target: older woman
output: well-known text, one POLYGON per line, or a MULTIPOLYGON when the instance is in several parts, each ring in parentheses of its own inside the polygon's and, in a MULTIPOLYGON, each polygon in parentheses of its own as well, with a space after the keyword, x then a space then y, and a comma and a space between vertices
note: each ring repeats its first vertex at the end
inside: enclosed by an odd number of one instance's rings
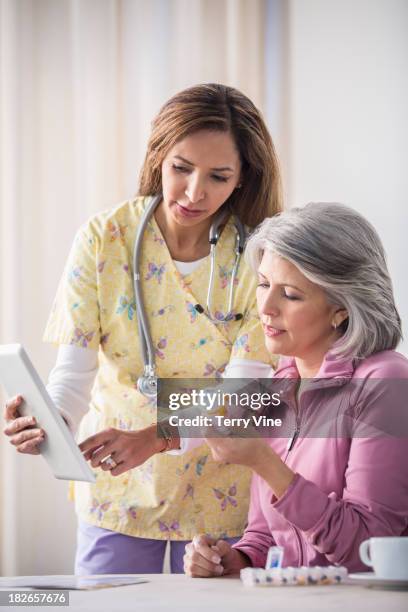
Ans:
POLYGON ((214 459, 251 467, 253 474, 248 525, 242 539, 234 545, 205 536, 197 536, 186 548, 184 563, 186 573, 192 576, 208 577, 237 572, 245 566, 264 567, 269 546, 284 546, 284 566, 343 564, 351 571, 364 570, 358 554, 360 542, 372 536, 408 536, 408 462, 406 421, 392 422, 392 415, 404 415, 406 400, 402 387, 408 378, 408 360, 394 350, 401 338, 401 327, 381 242, 373 227, 356 212, 342 205, 318 203, 286 212, 263 222, 248 244, 247 257, 259 275, 257 298, 268 351, 283 356, 274 377, 299 379, 294 396, 288 404, 295 411, 297 427, 290 439, 208 439, 214 459), (350 400, 350 411, 359 423, 377 424, 377 429, 357 437, 309 437, 305 434, 330 406, 346 397, 350 400), (381 432, 381 424, 387 423, 389 436, 381 432))

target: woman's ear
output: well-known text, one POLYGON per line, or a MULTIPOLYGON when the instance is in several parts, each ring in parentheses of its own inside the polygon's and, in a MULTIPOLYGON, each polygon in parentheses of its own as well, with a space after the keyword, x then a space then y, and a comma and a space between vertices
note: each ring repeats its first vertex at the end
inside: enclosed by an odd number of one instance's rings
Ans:
POLYGON ((241 189, 243 183, 243 179, 242 172, 240 172, 240 175, 236 186, 235 189, 241 189))
POLYGON ((336 329, 347 319, 349 315, 347 310, 343 308, 338 308, 340 309, 337 309, 333 316, 332 321, 332 326, 335 330, 336 329))

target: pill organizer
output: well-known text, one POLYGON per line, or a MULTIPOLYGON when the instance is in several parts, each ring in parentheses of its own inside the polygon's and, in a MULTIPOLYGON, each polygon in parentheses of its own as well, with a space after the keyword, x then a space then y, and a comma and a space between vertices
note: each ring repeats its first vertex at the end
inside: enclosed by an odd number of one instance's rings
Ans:
POLYGON ((334 566, 322 567, 318 566, 310 567, 304 566, 300 567, 273 568, 269 569, 247 567, 241 570, 240 575, 242 581, 245 586, 287 586, 326 585, 339 584, 347 578, 347 568, 340 566, 334 566))

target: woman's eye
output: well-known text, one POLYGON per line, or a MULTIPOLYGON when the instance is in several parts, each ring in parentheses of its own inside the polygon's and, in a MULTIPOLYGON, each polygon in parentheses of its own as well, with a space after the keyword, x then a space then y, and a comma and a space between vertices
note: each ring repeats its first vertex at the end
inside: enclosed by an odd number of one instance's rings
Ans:
POLYGON ((293 301, 301 299, 299 297, 294 295, 289 294, 288 295, 285 291, 284 294, 283 294, 285 298, 293 301))
POLYGON ((228 178, 223 176, 217 175, 213 175, 213 179, 218 182, 227 182, 228 178))
POLYGON ((266 288, 270 287, 269 286, 269 284, 264 282, 259 282, 261 283, 258 283, 257 287, 266 288))

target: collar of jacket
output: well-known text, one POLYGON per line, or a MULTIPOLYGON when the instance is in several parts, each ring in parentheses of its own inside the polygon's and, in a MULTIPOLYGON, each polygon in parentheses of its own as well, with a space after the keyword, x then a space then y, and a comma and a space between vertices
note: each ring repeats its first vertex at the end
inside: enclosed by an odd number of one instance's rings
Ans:
MULTIPOLYGON (((324 388, 336 386, 340 386, 347 383, 353 376, 356 365, 355 359, 349 357, 339 357, 333 354, 333 350, 330 350, 325 356, 318 372, 312 382, 314 388, 324 388)), ((300 378, 294 357, 281 357, 279 361, 277 369, 274 374, 273 378, 286 379, 296 379, 300 378)))

